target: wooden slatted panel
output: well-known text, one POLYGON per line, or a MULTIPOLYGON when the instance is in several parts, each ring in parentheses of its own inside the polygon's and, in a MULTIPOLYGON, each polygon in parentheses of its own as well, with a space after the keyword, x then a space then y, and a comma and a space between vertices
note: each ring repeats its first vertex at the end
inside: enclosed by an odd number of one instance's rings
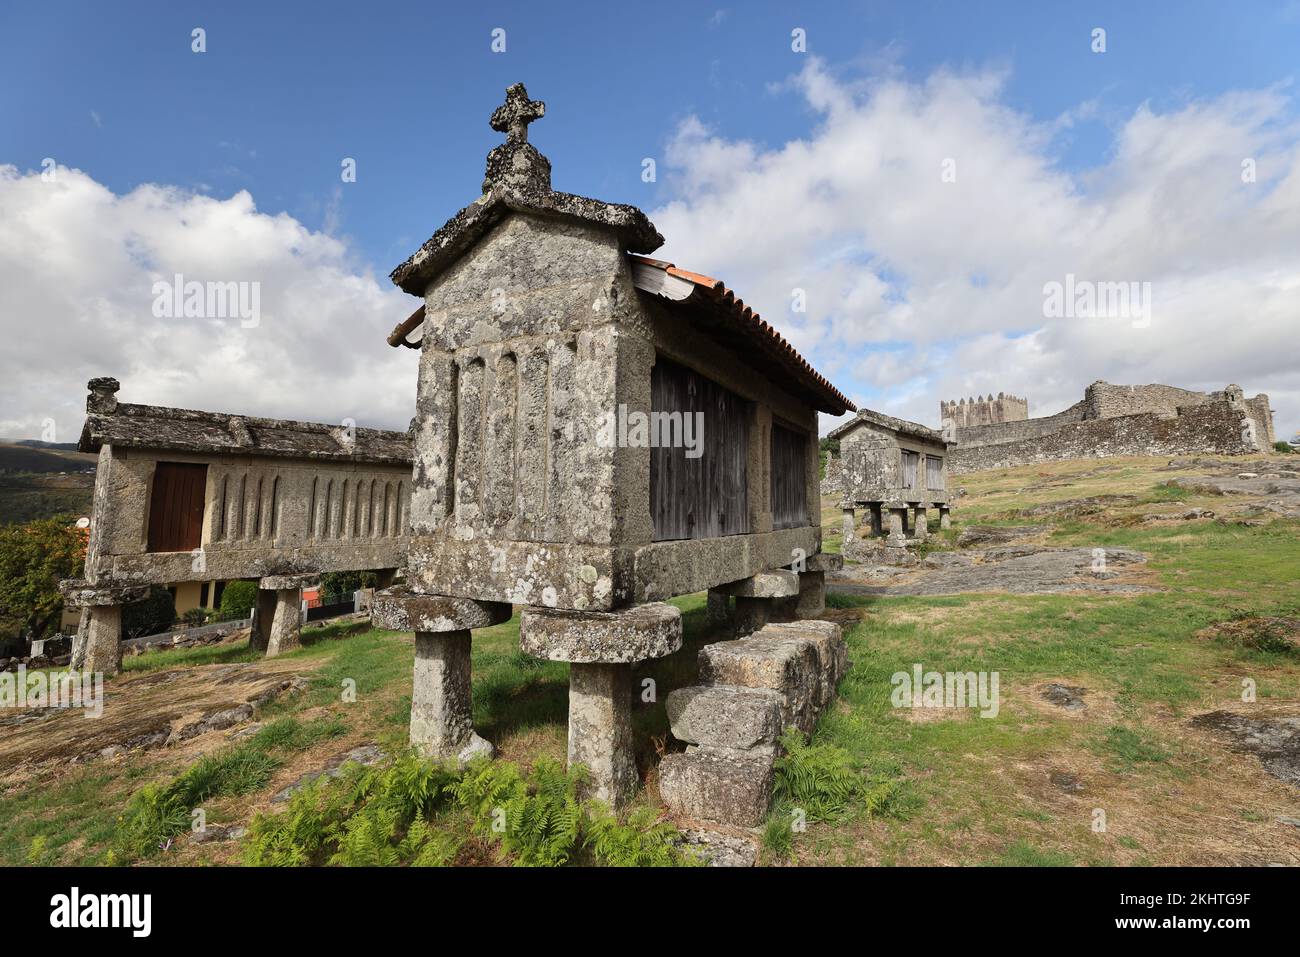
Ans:
POLYGON ((774 529, 781 529, 808 525, 806 460, 808 441, 806 436, 778 424, 774 423, 771 434, 771 505, 774 529))
POLYGON ((692 440, 700 442, 701 456, 688 459, 684 445, 651 447, 650 502, 655 541, 719 537, 749 532, 747 479, 750 403, 709 379, 685 367, 660 357, 653 368, 651 413, 681 413, 684 423, 689 415, 692 440), (696 432, 696 413, 703 413, 702 427, 696 432))
POLYGON ((148 533, 148 551, 153 552, 191 551, 201 546, 207 465, 159 462, 156 466, 151 494, 148 533))
POLYGON ((916 487, 919 453, 902 450, 901 454, 902 474, 902 487, 910 489, 916 487))
POLYGON ((936 456, 926 455, 927 488, 933 490, 943 490, 944 484, 942 465, 942 458, 936 456))

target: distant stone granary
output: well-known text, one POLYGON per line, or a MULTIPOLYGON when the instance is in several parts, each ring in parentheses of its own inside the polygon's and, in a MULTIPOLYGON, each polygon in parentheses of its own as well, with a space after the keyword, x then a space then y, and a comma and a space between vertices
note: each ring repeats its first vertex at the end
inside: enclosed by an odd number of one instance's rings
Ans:
POLYGON ((1158 384, 1127 386, 1098 381, 1087 387, 1083 399, 1061 412, 1043 417, 985 421, 981 405, 941 403, 947 437, 956 441, 950 466, 956 472, 1005 467, 1040 461, 1127 455, 1244 454, 1269 450, 1274 442, 1274 427, 1267 394, 1247 399, 1239 386, 1229 385, 1223 391, 1204 393, 1158 384), (960 415, 975 408, 975 418, 964 422, 960 415))
POLYGON ((915 539, 926 539, 928 523, 927 508, 938 509, 941 528, 949 527, 949 494, 947 490, 947 460, 950 447, 941 434, 920 424, 863 409, 827 436, 840 442, 842 508, 845 556, 851 557, 856 543, 856 509, 867 508, 873 538, 888 534, 885 544, 892 547, 905 547, 910 523, 915 539))
POLYGON ((664 241, 640 209, 552 191, 550 162, 527 141, 528 125, 546 109, 516 84, 490 122, 507 140, 489 154, 482 196, 453 217, 391 275, 397 286, 425 302, 389 336, 389 343, 420 349, 407 585, 376 596, 375 620, 417 633, 411 741, 427 755, 465 759, 492 748, 473 731, 470 692, 470 630, 509 618, 512 603, 522 605, 521 646, 532 656, 571 663, 568 758, 591 769, 593 793, 618 805, 638 783, 630 732, 633 664, 673 652, 681 645, 681 613, 667 598, 706 589, 736 597, 741 631, 759 630, 777 606, 820 610, 823 579, 818 490, 817 413, 842 414, 853 405, 720 281, 644 257, 664 241))
POLYGON ((121 605, 144 595, 149 585, 216 579, 259 579, 253 644, 273 656, 298 644, 301 587, 327 571, 376 570, 389 577, 405 561, 412 455, 409 433, 119 403, 117 379, 92 379, 79 451, 99 453, 84 580, 64 582, 67 603, 84 609, 72 664, 90 671, 115 672, 119 666, 121 605))

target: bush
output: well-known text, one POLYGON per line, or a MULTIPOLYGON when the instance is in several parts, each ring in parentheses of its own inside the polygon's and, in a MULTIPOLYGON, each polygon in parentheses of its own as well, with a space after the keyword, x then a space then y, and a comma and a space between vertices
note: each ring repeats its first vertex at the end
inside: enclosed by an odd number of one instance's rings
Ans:
POLYGON ((181 621, 188 627, 195 627, 203 625, 207 620, 209 612, 205 609, 196 607, 188 610, 181 616, 181 621))
POLYGON ((230 582, 224 587, 220 605, 220 619, 228 621, 233 620, 238 620, 250 617, 252 610, 256 603, 258 590, 256 582, 239 580, 230 582))
POLYGON ((159 585, 152 585, 146 597, 136 602, 129 603, 123 606, 121 627, 124 638, 133 638, 160 633, 170 628, 176 619, 174 600, 166 588, 159 585))
POLYGON ((354 592, 363 588, 372 588, 377 585, 378 577, 374 572, 364 572, 351 571, 347 572, 329 572, 321 575, 321 594, 326 595, 340 595, 354 592))
POLYGON ((1275 452, 1286 454, 1290 454, 1296 451, 1294 447, 1289 443, 1285 441, 1276 441, 1273 446, 1275 452))

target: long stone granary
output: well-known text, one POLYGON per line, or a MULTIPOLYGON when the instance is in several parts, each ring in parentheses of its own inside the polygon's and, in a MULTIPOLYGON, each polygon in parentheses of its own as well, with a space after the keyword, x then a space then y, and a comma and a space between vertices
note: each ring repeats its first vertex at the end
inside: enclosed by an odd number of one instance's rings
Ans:
POLYGON ((388 578, 405 563, 410 499, 411 439, 408 433, 119 403, 117 379, 92 379, 79 450, 99 454, 84 578, 63 583, 67 602, 84 610, 73 665, 92 671, 115 672, 120 664, 120 606, 143 595, 149 586, 216 579, 258 579, 259 597, 251 642, 271 656, 298 646, 301 587, 328 571, 376 570, 388 578))
MULTIPOLYGON (((822 578, 820 527, 817 440, 818 411, 839 415, 854 406, 721 282, 647 257, 664 241, 640 209, 552 191, 550 162, 527 141, 528 125, 546 110, 517 83, 491 121, 507 140, 489 154, 482 196, 451 219, 391 275, 395 284, 424 303, 391 333, 389 344, 420 349, 407 586, 376 598, 376 621, 414 626, 432 598, 471 600, 478 608, 456 620, 453 607, 427 634, 464 631, 522 604, 521 642, 535 656, 572 662, 569 757, 590 766, 596 795, 620 804, 634 782, 627 751, 630 666, 680 647, 680 613, 666 599, 709 589, 818 607, 817 596, 802 596, 792 571, 793 590, 746 590, 745 581, 784 568, 822 578)), ((464 758, 483 751, 473 730, 429 724, 428 715, 468 713, 468 706, 433 708, 412 724, 412 743, 429 755, 464 758)), ((417 668, 431 682, 468 670, 469 642, 457 640, 439 648, 440 671, 417 668)))

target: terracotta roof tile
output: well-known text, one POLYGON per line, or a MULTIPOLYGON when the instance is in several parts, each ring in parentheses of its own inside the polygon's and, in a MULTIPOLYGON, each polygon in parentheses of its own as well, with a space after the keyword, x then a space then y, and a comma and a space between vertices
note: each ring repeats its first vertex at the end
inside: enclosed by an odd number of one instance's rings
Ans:
POLYGON ((751 332, 760 343, 795 375, 805 380, 828 399, 830 404, 844 411, 856 411, 856 406, 800 355, 788 341, 719 279, 678 268, 672 263, 630 254, 629 259, 642 264, 663 270, 669 275, 693 283, 703 296, 719 306, 745 330, 751 332))

